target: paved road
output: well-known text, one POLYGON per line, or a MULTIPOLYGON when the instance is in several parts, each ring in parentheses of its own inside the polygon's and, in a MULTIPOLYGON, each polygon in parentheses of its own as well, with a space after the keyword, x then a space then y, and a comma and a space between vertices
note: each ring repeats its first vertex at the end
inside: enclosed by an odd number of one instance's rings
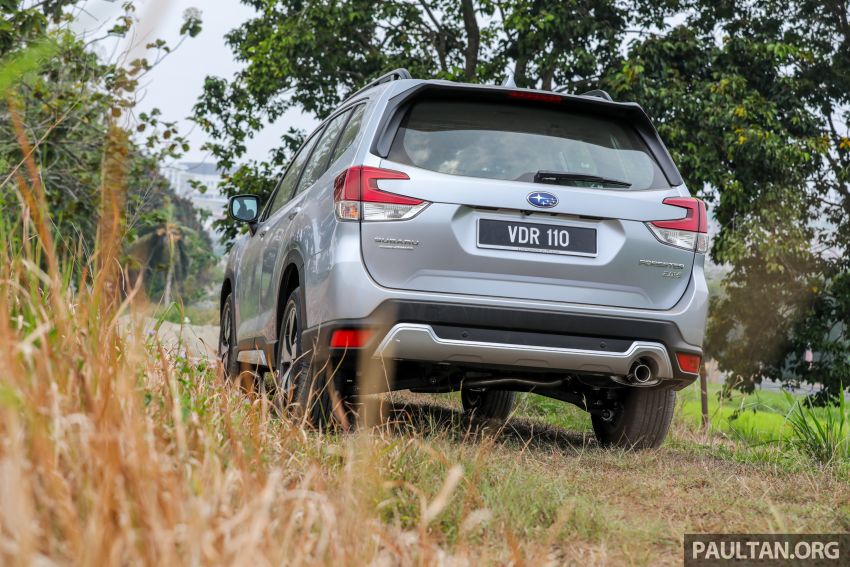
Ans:
MULTIPOLYGON (((165 349, 196 359, 205 359, 212 360, 216 358, 219 330, 218 325, 182 325, 165 321, 161 323, 157 330, 157 321, 151 318, 146 318, 141 321, 142 326, 140 330, 145 337, 156 335, 165 349)), ((128 326, 132 323, 127 317, 124 324, 128 326)))

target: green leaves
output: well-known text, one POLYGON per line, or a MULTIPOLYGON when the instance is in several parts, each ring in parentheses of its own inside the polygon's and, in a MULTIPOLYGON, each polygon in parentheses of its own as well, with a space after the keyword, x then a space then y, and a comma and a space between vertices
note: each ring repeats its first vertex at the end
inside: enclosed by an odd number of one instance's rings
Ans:
POLYGON ((192 7, 186 9, 183 14, 183 22, 180 29, 180 35, 187 35, 190 37, 196 37, 201 32, 202 26, 202 12, 197 8, 192 7))
MULTIPOLYGON (((153 39, 148 46, 159 56, 151 61, 142 56, 125 64, 101 60, 84 40, 50 23, 63 18, 63 8, 71 2, 52 0, 48 2, 27 3, 33 8, 19 8, 26 3, 17 2, 12 13, 4 12, 0 18, 0 157, 1 183, 11 169, 19 165, 23 157, 15 136, 8 127, 7 93, 14 97, 30 141, 34 146, 33 158, 42 182, 59 253, 85 259, 93 251, 101 205, 101 187, 107 131, 122 117, 128 117, 135 104, 139 79, 170 49, 163 41, 153 39)), ((147 114, 141 114, 137 123, 127 126, 136 131, 136 142, 128 144, 125 163, 128 176, 124 180, 129 239, 144 221, 152 206, 163 204, 163 198, 173 193, 167 182, 157 171, 163 160, 175 158, 188 149, 186 140, 178 131, 174 122, 164 120, 157 109, 147 114)), ((209 266, 212 244, 197 221, 190 203, 180 202, 181 226, 188 227, 184 232, 190 256, 196 259, 191 277, 202 274, 205 266, 209 266)), ((14 179, 0 189, 0 224, 17 222, 20 210, 14 191, 14 179)), ((118 24, 134 23, 132 3, 127 2, 118 24)))
POLYGON ((0 93, 4 93, 11 87, 15 86, 29 74, 41 68, 45 62, 55 55, 60 47, 50 38, 43 38, 28 47, 12 53, 0 60, 0 93))
POLYGON ((848 105, 846 59, 837 55, 850 41, 833 20, 811 12, 808 3, 748 2, 718 11, 709 2, 696 4, 680 27, 634 42, 618 67, 603 79, 618 98, 638 100, 654 118, 690 189, 711 201, 710 211, 721 229, 713 241, 712 259, 729 267, 722 296, 713 300, 707 349, 733 381, 748 389, 763 378, 821 383, 833 394, 847 377, 850 348, 846 335, 850 314, 836 292, 847 274, 850 192, 844 173, 848 165, 840 147, 849 125, 833 109, 848 105), (806 361, 806 351, 814 352, 814 361, 806 361))

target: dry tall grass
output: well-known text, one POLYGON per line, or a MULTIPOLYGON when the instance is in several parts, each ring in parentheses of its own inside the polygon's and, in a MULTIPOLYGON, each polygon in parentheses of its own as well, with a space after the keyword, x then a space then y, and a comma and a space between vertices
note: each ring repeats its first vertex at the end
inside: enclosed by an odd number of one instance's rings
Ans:
MULTIPOLYGON (((116 269, 121 236, 121 136, 116 136, 104 161, 103 204, 96 258, 73 270, 56 257, 38 169, 32 161, 16 181, 23 203, 20 224, 3 229, 0 268, 0 559, 2 565, 223 564, 233 565, 412 564, 454 563, 464 554, 463 534, 452 558, 441 549, 442 534, 432 534, 429 527, 446 505, 464 472, 447 461, 437 486, 430 492, 406 483, 386 484, 379 469, 403 461, 412 439, 402 443, 387 430, 339 438, 324 437, 272 416, 267 399, 248 396, 222 380, 221 369, 172 356, 137 328, 121 331, 120 320, 130 307, 134 289, 123 300, 115 293, 122 273, 116 269), (396 490, 414 492, 420 504, 417 518, 403 525, 381 521, 383 493, 396 490)), ((472 511, 463 528, 472 538, 486 513, 472 511)), ((25 156, 29 153, 23 127, 15 122, 25 156)))

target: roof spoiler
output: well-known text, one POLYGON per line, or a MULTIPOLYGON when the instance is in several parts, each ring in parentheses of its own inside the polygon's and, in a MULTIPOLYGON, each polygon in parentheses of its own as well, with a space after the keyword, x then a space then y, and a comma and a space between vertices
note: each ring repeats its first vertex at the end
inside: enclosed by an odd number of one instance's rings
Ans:
MULTIPOLYGON (((384 83, 397 80, 412 79, 411 73, 405 68, 397 68, 376 78, 365 85, 347 98, 346 100, 350 99, 369 89, 384 83)), ((581 94, 580 96, 600 98, 610 102, 614 101, 607 91, 600 89, 594 89, 581 94)), ((501 86, 512 88, 517 88, 515 81, 513 72, 508 69, 505 77, 501 83, 501 86)), ((560 88, 552 92, 561 92, 560 88)))
POLYGON ((580 96, 593 97, 604 99, 604 100, 613 102, 613 99, 607 91, 599 89, 594 89, 581 94, 580 96))

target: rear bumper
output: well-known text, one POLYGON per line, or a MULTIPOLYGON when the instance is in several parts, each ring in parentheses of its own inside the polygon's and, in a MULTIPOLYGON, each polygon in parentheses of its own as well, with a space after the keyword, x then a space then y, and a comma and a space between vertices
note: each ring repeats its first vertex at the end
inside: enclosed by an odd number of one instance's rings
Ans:
POLYGON ((676 361, 676 351, 702 355, 701 349, 685 342, 675 322, 667 321, 475 305, 391 299, 384 302, 366 318, 333 321, 304 331, 305 343, 314 346, 316 357, 321 360, 341 358, 345 350, 327 348, 333 331, 342 328, 368 328, 373 330, 372 340, 359 351, 363 355, 403 360, 455 364, 467 367, 500 367, 526 370, 584 374, 625 375, 636 358, 649 358, 655 362, 659 377, 674 387, 681 388, 693 382, 697 375, 681 372, 676 361))
MULTIPOLYGON (((590 349, 538 344, 521 344, 502 342, 497 338, 488 341, 469 338, 469 331, 459 331, 465 338, 448 338, 440 335, 429 324, 399 323, 390 329, 373 353, 376 358, 441 362, 468 365, 489 365, 534 368, 545 370, 567 370, 578 373, 626 376, 634 362, 641 358, 652 360, 660 380, 673 378, 672 364, 665 348, 658 342, 635 341, 624 351, 597 348, 590 349)), ((598 342, 607 346, 604 340, 598 342)), ((500 340, 510 340, 506 336, 500 340)))

